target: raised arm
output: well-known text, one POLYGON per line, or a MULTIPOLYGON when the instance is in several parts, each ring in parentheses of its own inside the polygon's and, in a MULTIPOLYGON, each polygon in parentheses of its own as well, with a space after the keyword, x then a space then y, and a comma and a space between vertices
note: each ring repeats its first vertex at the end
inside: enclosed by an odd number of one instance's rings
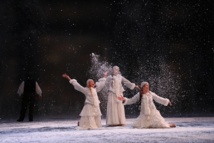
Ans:
POLYGON ((135 83, 131 83, 130 81, 123 77, 122 76, 122 81, 126 87, 130 88, 132 90, 136 87, 135 83))
POLYGON ((99 82, 96 82, 96 88, 97 92, 101 91, 105 85, 106 81, 106 79, 108 72, 105 72, 103 78, 101 78, 97 81, 99 82))
POLYGON ((68 82, 73 85, 76 90, 83 93, 84 95, 85 93, 85 88, 80 85, 77 81, 76 79, 71 79, 70 76, 69 77, 66 73, 62 75, 62 77, 70 81, 68 82))
POLYGON ((150 91, 154 100, 158 103, 163 105, 166 106, 169 104, 170 106, 171 104, 171 103, 169 99, 161 97, 154 93, 150 91))
POLYGON ((138 100, 139 102, 140 96, 139 92, 131 98, 130 99, 128 98, 124 98, 124 105, 130 105, 136 103, 138 100))
POLYGON ((65 73, 61 76, 64 78, 68 80, 69 82, 71 80, 70 76, 69 76, 65 73))

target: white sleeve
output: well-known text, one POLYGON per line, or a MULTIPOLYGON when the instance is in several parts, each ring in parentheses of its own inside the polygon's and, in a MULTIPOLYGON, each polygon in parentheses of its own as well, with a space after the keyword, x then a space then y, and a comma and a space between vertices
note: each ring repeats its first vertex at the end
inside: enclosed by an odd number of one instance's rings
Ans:
POLYGON ((167 106, 169 103, 169 99, 161 97, 156 94, 152 92, 151 93, 153 98, 156 102, 161 104, 165 106, 167 106))
POLYGON ((24 80, 20 85, 18 89, 17 93, 20 97, 23 93, 24 91, 24 80))
POLYGON ((102 90, 102 89, 105 85, 106 78, 101 78, 97 81, 99 82, 96 82, 96 91, 98 92, 102 90))
POLYGON ((35 84, 36 88, 36 93, 40 96, 42 96, 42 91, 38 83, 36 81, 36 86, 35 84))
POLYGON ((110 88, 112 80, 112 76, 109 75, 106 79, 105 83, 105 87, 106 85, 108 89, 110 88))
POLYGON ((130 105, 136 103, 138 100, 139 102, 140 96, 139 95, 141 94, 138 93, 131 98, 130 99, 126 98, 125 99, 124 105, 130 105))
POLYGON ((76 90, 83 93, 84 95, 85 93, 85 88, 80 85, 77 81, 76 79, 72 79, 68 82, 73 85, 76 90))
POLYGON ((127 88, 128 86, 128 88, 133 90, 135 87, 135 83, 131 83, 130 81, 123 77, 122 76, 122 81, 127 88))

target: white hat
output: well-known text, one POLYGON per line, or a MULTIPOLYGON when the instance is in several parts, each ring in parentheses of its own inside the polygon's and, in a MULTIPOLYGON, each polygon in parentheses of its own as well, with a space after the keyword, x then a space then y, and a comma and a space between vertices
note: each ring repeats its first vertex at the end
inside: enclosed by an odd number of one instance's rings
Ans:
POLYGON ((113 69, 120 70, 118 66, 113 66, 113 69))
POLYGON ((89 82, 94 80, 90 79, 88 79, 86 83, 86 86, 88 86, 89 82))
POLYGON ((148 84, 149 86, 149 83, 147 82, 142 82, 140 86, 141 88, 145 85, 148 84))

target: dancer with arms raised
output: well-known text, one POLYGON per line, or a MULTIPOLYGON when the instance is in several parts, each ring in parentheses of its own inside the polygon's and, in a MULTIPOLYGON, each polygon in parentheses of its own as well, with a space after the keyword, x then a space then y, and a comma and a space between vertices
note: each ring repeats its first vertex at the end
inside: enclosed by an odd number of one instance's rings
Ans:
POLYGON ((171 106, 172 105, 169 99, 160 97, 149 89, 149 83, 147 82, 142 82, 140 92, 136 94, 136 95, 129 99, 128 98, 120 97, 118 99, 123 101, 125 105, 128 105, 136 103, 138 101, 140 101, 141 105, 140 114, 138 118, 136 120, 133 125, 134 128, 165 128, 176 127, 176 125, 174 124, 168 124, 165 120, 161 115, 159 111, 157 110, 153 100, 156 101, 156 102, 166 106, 169 105, 171 106))
POLYGON ((95 85, 94 80, 90 79, 88 79, 86 83, 86 87, 81 86, 77 81, 76 79, 72 79, 66 74, 61 75, 68 80, 74 87, 77 91, 82 92, 85 96, 86 97, 84 106, 80 114, 81 118, 80 119, 79 125, 81 129, 96 129, 101 127, 101 116, 100 105, 99 107, 100 102, 97 95, 97 92, 101 91, 102 89, 105 85, 106 78, 107 76, 107 72, 105 72, 104 75, 104 77, 100 79, 99 80, 95 85))
POLYGON ((122 85, 123 84, 127 87, 132 90, 136 87, 135 83, 132 83, 121 75, 120 70, 118 66, 114 66, 113 68, 112 75, 109 75, 106 80, 107 92, 108 90, 107 112, 106 122, 107 126, 124 126, 126 123, 124 106, 122 102, 123 101, 118 100, 118 97, 123 97, 123 92, 125 91, 122 85))

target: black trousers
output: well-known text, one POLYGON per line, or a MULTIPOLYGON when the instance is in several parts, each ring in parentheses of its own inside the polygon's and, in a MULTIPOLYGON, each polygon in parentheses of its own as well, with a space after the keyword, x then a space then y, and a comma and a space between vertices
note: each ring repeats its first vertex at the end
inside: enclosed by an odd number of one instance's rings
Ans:
POLYGON ((29 113, 28 114, 29 121, 33 121, 34 104, 35 102, 35 94, 24 94, 22 97, 21 109, 20 114, 19 120, 24 120, 27 109, 28 109, 29 113))

